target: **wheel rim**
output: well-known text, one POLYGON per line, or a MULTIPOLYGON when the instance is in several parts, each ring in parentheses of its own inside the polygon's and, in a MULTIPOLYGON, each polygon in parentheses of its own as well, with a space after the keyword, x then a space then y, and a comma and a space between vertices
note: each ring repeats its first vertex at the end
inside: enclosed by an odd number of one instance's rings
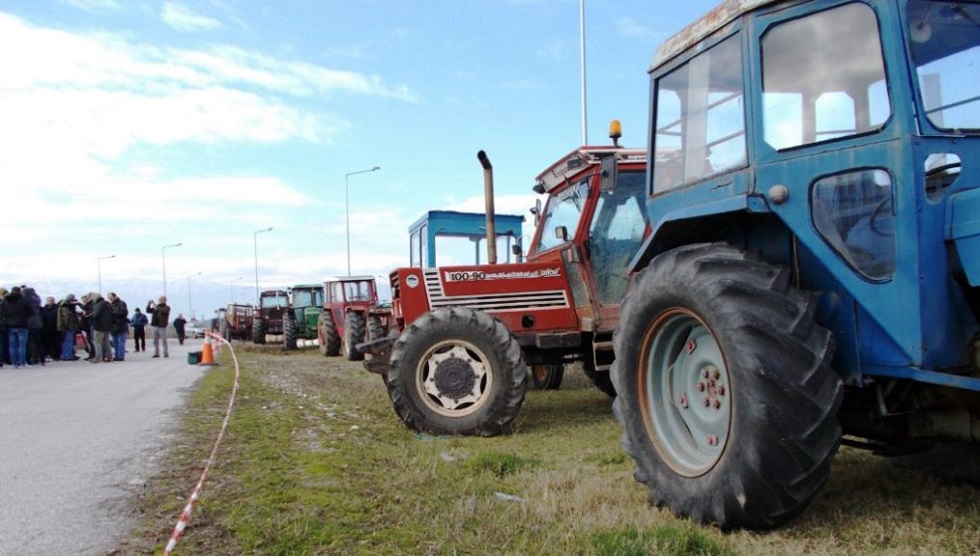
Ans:
POLYGON ((646 334, 641 360, 643 367, 640 374, 640 404, 648 434, 661 457, 676 473, 691 477, 702 475, 711 469, 722 456, 729 439, 732 416, 732 399, 728 369, 718 342, 703 321, 686 309, 675 308, 661 314, 651 325, 646 334))
POLYGON ((479 410, 485 403, 492 386, 493 378, 488 359, 480 350, 468 342, 456 341, 444 341, 433 346, 421 357, 416 374, 416 386, 425 404, 436 413, 447 416, 459 417, 471 414, 479 410))

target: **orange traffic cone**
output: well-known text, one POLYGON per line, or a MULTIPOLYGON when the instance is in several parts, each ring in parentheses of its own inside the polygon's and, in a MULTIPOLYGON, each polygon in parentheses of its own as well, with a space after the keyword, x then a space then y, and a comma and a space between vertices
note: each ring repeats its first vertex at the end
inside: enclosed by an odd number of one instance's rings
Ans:
POLYGON ((215 361, 210 339, 210 331, 205 331, 205 337, 202 352, 201 361, 197 364, 205 366, 216 366, 217 362, 215 361))

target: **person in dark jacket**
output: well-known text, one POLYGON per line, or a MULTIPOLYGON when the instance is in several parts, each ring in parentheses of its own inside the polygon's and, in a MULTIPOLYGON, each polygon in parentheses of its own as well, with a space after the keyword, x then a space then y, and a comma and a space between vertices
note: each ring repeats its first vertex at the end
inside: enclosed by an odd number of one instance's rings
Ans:
POLYGON ((167 300, 165 296, 160 296, 157 303, 155 305, 152 300, 148 301, 146 312, 152 315, 150 324, 153 328, 153 341, 155 353, 152 357, 160 357, 160 344, 162 340, 164 357, 169 357, 166 330, 169 323, 170 309, 166 302, 167 300))
POLYGON ((88 354, 87 361, 91 361, 95 359, 96 355, 93 339, 92 315, 91 314, 94 301, 91 297, 91 293, 81 296, 81 303, 78 307, 81 309, 80 324, 79 330, 83 332, 85 343, 85 349, 88 354))
POLYGON ((57 329, 58 308, 54 297, 48 296, 45 300, 45 304, 41 308, 41 318, 42 322, 41 337, 42 348, 44 356, 49 360, 55 360, 60 358, 61 344, 57 329))
POLYGON ((10 360, 8 350, 8 334, 4 312, 4 307, 5 299, 9 292, 6 288, 0 287, 0 368, 2 368, 4 364, 10 364, 10 360))
POLYGON ((145 314, 137 307, 131 320, 133 328, 135 352, 146 351, 145 332, 145 327, 149 322, 145 314))
POLYGON ((67 361, 77 360, 80 358, 75 355, 75 345, 74 345, 76 333, 80 330, 80 310, 78 302, 74 294, 69 294, 58 304, 57 330, 62 334, 60 360, 67 361))
POLYGON ((128 305, 112 291, 108 295, 112 317, 111 341, 114 354, 114 361, 123 361, 125 357, 126 340, 129 332, 128 317, 128 305))
POLYGON ((28 320, 27 363, 29 366, 39 364, 45 366, 45 356, 42 345, 41 338, 41 332, 43 324, 41 316, 41 298, 32 287, 21 285, 23 296, 28 300, 31 310, 28 320))
POLYGON ((28 332, 28 321, 31 311, 30 303, 23 295, 20 287, 14 286, 6 297, 3 304, 3 315, 8 331, 8 345, 11 363, 15 368, 22 368, 26 366, 26 352, 28 332))
POLYGON ((173 322, 173 324, 178 341, 182 346, 185 338, 185 326, 187 321, 180 312, 177 317, 173 322))
POLYGON ((91 363, 108 362, 112 361, 113 357, 111 352, 110 335, 112 328, 112 314, 110 304, 97 292, 93 292, 89 294, 89 298, 92 302, 91 322, 95 337, 96 356, 91 363))

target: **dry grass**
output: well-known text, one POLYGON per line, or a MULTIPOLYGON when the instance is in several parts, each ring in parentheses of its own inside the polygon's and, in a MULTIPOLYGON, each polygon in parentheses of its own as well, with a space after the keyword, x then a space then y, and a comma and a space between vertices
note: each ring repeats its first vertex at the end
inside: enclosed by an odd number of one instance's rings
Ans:
MULTIPOLYGON (((610 414, 610 399, 590 386, 578 370, 568 370, 562 391, 530 392, 513 433, 495 438, 435 438, 416 435, 394 417, 381 378, 339 358, 324 358, 314 351, 284 354, 277 350, 239 351, 244 376, 231 426, 191 524, 177 550, 180 554, 949 554, 980 554, 980 502, 976 489, 944 484, 863 453, 845 449, 835 462, 831 483, 803 516, 777 532, 727 534, 681 520, 648 505, 644 488, 632 479, 633 464, 619 448, 620 428, 610 414)), ((230 391, 231 369, 227 357, 199 384, 180 432, 183 443, 171 456, 144 498, 133 502, 146 521, 119 549, 118 554, 143 554, 161 551, 214 439, 230 391)))

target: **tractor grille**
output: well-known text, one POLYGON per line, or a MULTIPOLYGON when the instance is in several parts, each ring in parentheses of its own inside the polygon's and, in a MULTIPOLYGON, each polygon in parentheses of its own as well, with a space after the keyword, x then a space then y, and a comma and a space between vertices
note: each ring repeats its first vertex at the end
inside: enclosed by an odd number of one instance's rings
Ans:
POLYGON ((565 291, 559 290, 521 292, 492 293, 469 295, 446 296, 438 270, 425 270, 424 275, 430 308, 461 306, 487 311, 493 311, 497 312, 525 310, 529 308, 569 308, 569 303, 565 291))

